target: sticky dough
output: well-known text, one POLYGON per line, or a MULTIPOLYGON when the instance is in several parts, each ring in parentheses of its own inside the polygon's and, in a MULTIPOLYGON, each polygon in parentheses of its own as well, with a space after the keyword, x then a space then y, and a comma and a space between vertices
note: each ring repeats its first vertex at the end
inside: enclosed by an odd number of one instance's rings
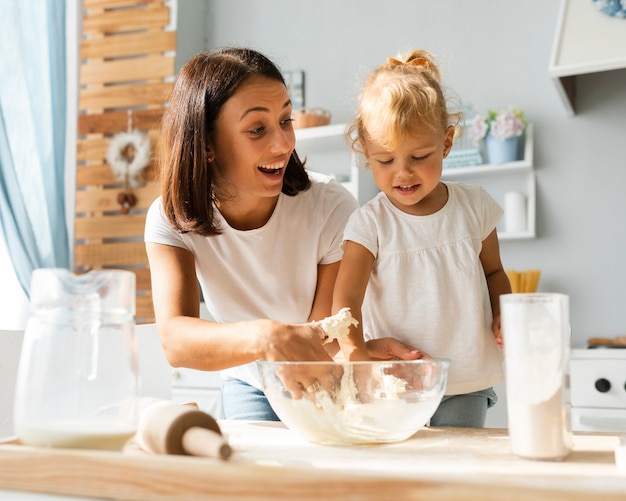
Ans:
POLYGON ((320 321, 320 326, 325 330, 327 337, 323 340, 324 344, 329 343, 335 340, 341 340, 346 338, 349 334, 349 329, 351 325, 358 326, 358 322, 351 314, 350 308, 346 307, 340 310, 334 315, 327 317, 320 321))

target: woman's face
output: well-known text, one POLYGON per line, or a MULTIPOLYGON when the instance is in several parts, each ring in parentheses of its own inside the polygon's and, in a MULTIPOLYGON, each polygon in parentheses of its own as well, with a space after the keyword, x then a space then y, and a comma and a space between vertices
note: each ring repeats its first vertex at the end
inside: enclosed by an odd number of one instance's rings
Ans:
POLYGON ((409 135, 392 151, 369 139, 365 140, 365 153, 372 170, 374 180, 379 189, 384 192, 394 205, 405 212, 418 215, 430 214, 442 208, 447 199, 447 190, 440 183, 443 160, 451 148, 454 135, 454 127, 448 127, 444 134, 427 130, 420 134, 409 135))
POLYGON ((241 201, 245 198, 276 197, 281 192, 285 169, 295 145, 295 135, 291 120, 292 106, 286 88, 280 81, 263 76, 255 75, 246 80, 223 106, 217 120, 212 153, 215 157, 214 164, 217 174, 217 185, 220 192, 241 201))

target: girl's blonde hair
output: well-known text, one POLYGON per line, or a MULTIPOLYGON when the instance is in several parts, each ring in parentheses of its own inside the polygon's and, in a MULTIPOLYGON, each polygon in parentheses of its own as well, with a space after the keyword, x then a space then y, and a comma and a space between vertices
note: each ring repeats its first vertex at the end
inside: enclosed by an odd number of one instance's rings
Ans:
POLYGON ((425 127, 434 132, 445 132, 448 126, 457 126, 462 118, 462 112, 449 112, 447 100, 440 84, 441 76, 433 56, 425 50, 417 49, 390 59, 369 75, 363 87, 359 97, 357 114, 348 131, 352 147, 356 152, 363 152, 364 140, 368 138, 388 149, 393 149, 404 140, 405 136, 414 134, 425 127))

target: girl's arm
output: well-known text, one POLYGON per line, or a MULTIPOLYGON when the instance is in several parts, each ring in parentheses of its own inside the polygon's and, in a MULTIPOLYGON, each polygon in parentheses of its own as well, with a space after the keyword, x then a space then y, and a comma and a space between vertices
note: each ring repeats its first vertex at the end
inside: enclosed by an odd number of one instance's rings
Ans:
POLYGON ((262 359, 273 360, 332 360, 322 345, 320 331, 309 324, 287 324, 267 319, 240 322, 220 323, 199 319, 199 292, 193 255, 187 250, 162 244, 146 243, 151 272, 153 300, 158 331, 168 362, 175 367, 185 367, 203 370, 218 370, 262 359))
POLYGON ((366 288, 370 277, 375 257, 364 246, 348 240, 344 244, 344 251, 334 289, 332 305, 332 314, 337 313, 342 307, 350 307, 352 316, 360 323, 356 326, 351 326, 348 338, 340 343, 342 351, 346 360, 370 360, 366 347, 363 335, 362 322, 362 306, 366 288))
MULTIPOLYGON (((318 265, 318 275, 315 295, 311 312, 309 316, 309 321, 316 321, 321 320, 331 315, 332 301, 333 290, 340 265, 340 261, 326 265, 318 265)), ((335 355, 339 352, 339 345, 335 340, 334 342, 325 344, 324 347, 331 357, 335 355)))
POLYGON ((492 329, 498 345, 502 346, 502 335, 500 321, 500 311, 499 298, 501 294, 511 293, 511 286, 505 271, 501 262, 499 244, 497 233, 495 228, 483 242, 480 258, 487 282, 488 287, 493 318, 492 329))

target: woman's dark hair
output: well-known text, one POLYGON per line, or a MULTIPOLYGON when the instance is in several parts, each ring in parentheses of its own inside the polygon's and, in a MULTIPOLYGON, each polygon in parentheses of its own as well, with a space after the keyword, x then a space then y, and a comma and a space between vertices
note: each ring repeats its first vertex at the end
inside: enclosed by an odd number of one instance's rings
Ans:
MULTIPOLYGON (((214 220, 213 197, 215 193, 213 169, 209 161, 209 148, 216 126, 216 122, 224 104, 250 76, 259 75, 285 83, 280 70, 267 57, 252 49, 238 48, 226 48, 201 53, 195 56, 180 70, 170 98, 169 106, 163 115, 158 160, 162 200, 166 216, 173 226, 181 232, 192 232, 207 236, 221 233, 214 220)), ((311 184, 302 162, 294 150, 286 167, 282 190, 284 194, 292 196, 308 188, 311 184)))

